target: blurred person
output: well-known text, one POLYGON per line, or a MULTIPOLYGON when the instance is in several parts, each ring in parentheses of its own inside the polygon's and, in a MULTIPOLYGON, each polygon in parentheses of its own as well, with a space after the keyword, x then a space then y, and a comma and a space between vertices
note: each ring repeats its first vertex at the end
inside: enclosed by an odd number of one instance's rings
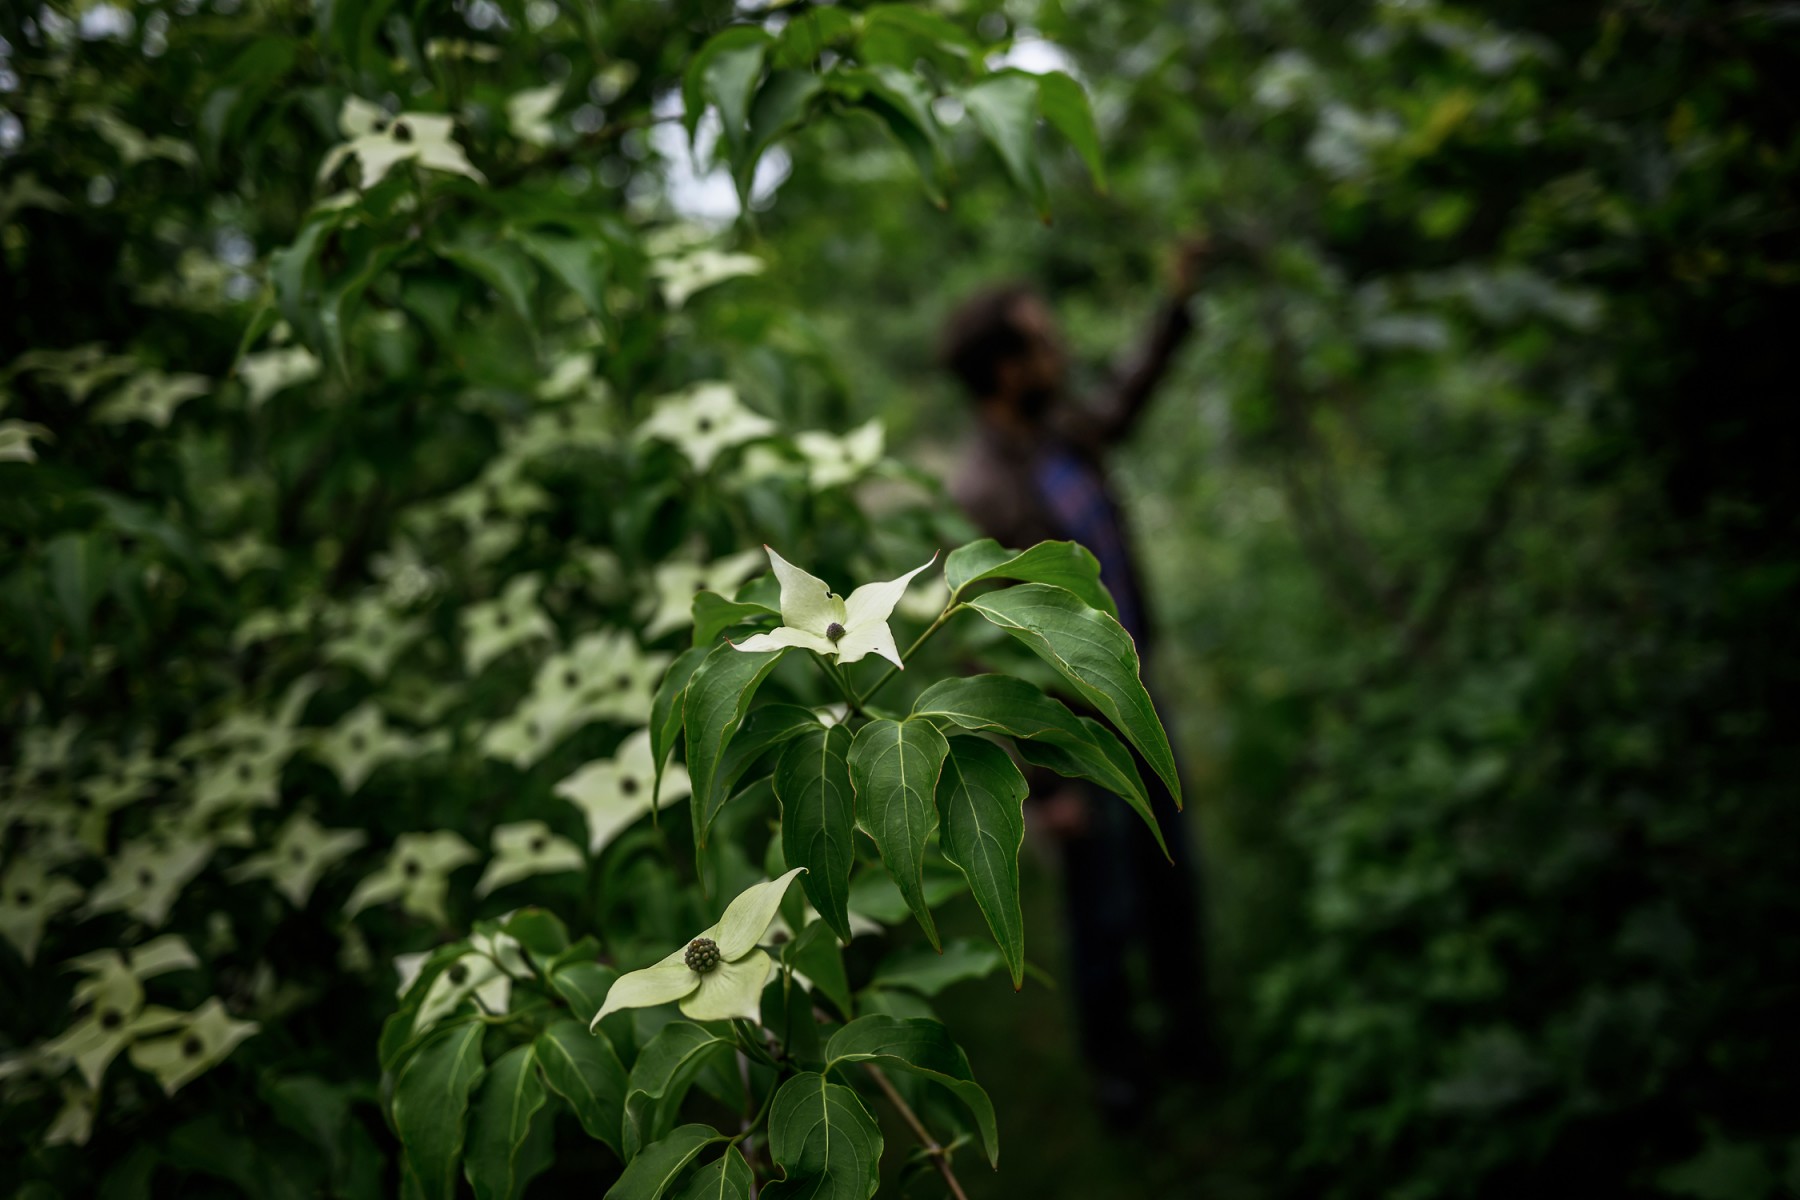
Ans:
MULTIPOLYGON (((1137 353, 1092 404, 1079 404, 1066 394, 1066 354, 1054 316, 1044 299, 1028 286, 1010 283, 981 291, 954 309, 943 330, 939 360, 964 385, 977 421, 952 477, 950 491, 975 524, 1003 545, 1022 549, 1047 539, 1078 541, 1092 552, 1146 668, 1153 639, 1123 514, 1107 486, 1104 455, 1133 429, 1194 323, 1188 308, 1211 250, 1202 238, 1177 248, 1170 289, 1137 353)), ((1149 831, 1123 800, 1085 783, 1032 771, 1034 819, 1060 846, 1077 1029, 1102 1114, 1116 1128, 1130 1128, 1147 1110, 1161 1080, 1206 1081, 1218 1071, 1218 1053, 1206 991, 1195 853, 1172 796, 1140 757, 1138 764, 1174 862, 1167 863, 1149 831), (1160 1036, 1154 1045, 1135 1020, 1144 999, 1156 1008, 1160 1036), (1134 982, 1131 957, 1141 954, 1143 986, 1134 982)))

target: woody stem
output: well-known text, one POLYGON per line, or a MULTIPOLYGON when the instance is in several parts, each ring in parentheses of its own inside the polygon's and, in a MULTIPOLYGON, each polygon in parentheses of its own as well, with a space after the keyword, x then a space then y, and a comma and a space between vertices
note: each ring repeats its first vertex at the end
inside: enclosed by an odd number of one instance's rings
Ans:
POLYGON ((942 1175, 952 1195, 958 1200, 968 1200, 950 1164, 948 1152, 932 1136, 915 1113, 882 1072, 873 1064, 865 1063, 865 1067, 889 1101, 917 1138, 942 1175))
MULTIPOLYGON (((902 663, 909 661, 925 642, 954 615, 966 606, 960 603, 948 606, 902 655, 902 663)), ((852 702, 859 709, 869 700, 901 669, 891 665, 884 674, 877 679, 861 697, 852 702)))

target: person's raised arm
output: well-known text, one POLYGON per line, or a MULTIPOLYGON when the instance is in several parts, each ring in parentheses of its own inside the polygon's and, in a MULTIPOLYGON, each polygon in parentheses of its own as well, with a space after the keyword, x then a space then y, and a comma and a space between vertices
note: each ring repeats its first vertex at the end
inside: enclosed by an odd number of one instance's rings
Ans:
POLYGON ((1205 266, 1212 253, 1210 241, 1201 235, 1180 242, 1173 254, 1169 292, 1157 310, 1147 336, 1114 377, 1091 414, 1089 436, 1095 443, 1106 444, 1118 441, 1130 432, 1166 373, 1172 358, 1195 326, 1189 302, 1199 287, 1205 266))

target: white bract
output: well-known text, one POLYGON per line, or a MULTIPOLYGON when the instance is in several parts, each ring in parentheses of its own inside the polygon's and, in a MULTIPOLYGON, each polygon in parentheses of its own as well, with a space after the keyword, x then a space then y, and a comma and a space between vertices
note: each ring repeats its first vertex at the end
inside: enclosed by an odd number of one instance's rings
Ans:
POLYGON ((351 140, 332 148, 321 165, 318 176, 321 181, 331 176, 348 157, 355 156, 361 168, 360 189, 374 188, 394 165, 407 160, 436 171, 463 175, 482 184, 485 178, 470 163, 461 146, 452 139, 453 118, 448 115, 408 112, 389 120, 384 109, 355 97, 349 97, 340 114, 340 128, 351 140))
POLYGON ((711 382, 699 384, 659 400, 653 413, 638 428, 637 437, 673 443, 703 473, 725 449, 776 433, 775 423, 744 405, 730 384, 711 382))
POLYGON ((618 835, 655 807, 662 807, 691 795, 691 784, 684 766, 672 763, 665 769, 654 805, 655 765, 649 729, 643 729, 624 739, 612 759, 591 762, 555 785, 554 793, 583 810, 590 834, 589 853, 597 854, 618 835))
POLYGON ((794 868, 776 879, 751 886, 732 900, 717 923, 650 967, 623 975, 612 984, 590 1028, 612 1013, 627 1008, 650 1007, 678 1000, 681 1012, 693 1020, 760 1019, 760 997, 773 965, 769 955, 758 947, 775 918, 788 886, 805 868, 794 868), (689 966, 689 955, 704 950, 712 965, 703 970, 689 966))
POLYGON ((838 595, 823 581, 785 560, 772 549, 765 546, 781 588, 780 605, 783 625, 770 632, 757 634, 733 645, 739 651, 765 651, 791 647, 807 648, 841 664, 855 662, 872 653, 885 658, 898 667, 904 667, 887 621, 911 580, 934 563, 936 558, 893 580, 865 584, 855 589, 846 600, 838 595))

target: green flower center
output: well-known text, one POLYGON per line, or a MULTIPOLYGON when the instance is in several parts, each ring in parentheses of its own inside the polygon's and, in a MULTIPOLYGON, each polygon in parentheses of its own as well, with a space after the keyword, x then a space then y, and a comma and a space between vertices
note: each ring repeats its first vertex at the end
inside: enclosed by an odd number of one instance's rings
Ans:
POLYGON ((715 969, 720 961, 720 953, 715 942, 708 938, 696 938, 689 943, 684 958, 686 965, 698 974, 705 974, 715 969))

